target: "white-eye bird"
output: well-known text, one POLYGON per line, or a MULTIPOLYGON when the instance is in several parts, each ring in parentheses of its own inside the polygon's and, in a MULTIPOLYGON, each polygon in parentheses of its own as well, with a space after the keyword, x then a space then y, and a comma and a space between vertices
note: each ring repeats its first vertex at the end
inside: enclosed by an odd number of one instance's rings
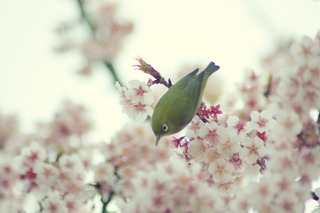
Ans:
POLYGON ((195 115, 199 107, 201 102, 204 89, 207 81, 210 76, 221 67, 214 64, 214 62, 210 62, 209 64, 201 73, 197 74, 199 70, 198 68, 184 77, 171 87, 160 99, 154 109, 151 122, 152 128, 154 133, 156 137, 156 146, 158 143, 162 136, 169 135, 176 133, 182 130, 192 119, 195 115))

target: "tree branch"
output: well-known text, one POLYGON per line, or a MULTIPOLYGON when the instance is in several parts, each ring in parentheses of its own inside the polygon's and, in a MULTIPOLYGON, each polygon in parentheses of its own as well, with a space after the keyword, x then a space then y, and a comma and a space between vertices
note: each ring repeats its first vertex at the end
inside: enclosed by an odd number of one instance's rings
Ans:
POLYGON ((151 86, 155 84, 162 84, 168 88, 170 88, 172 85, 171 81, 169 78, 168 82, 162 77, 160 73, 156 70, 149 64, 145 62, 142 58, 138 57, 137 58, 138 63, 139 61, 139 65, 134 65, 134 66, 136 69, 141 71, 154 77, 156 79, 154 80, 150 79, 148 82, 148 86, 151 86))
MULTIPOLYGON (((83 21, 85 21, 85 22, 89 28, 92 34, 92 35, 96 40, 96 26, 91 22, 85 9, 84 0, 76 0, 78 8, 80 12, 80 15, 83 21)), ((114 67, 113 63, 110 61, 103 61, 104 66, 108 69, 112 77, 114 82, 118 81, 122 86, 122 83, 118 75, 117 74, 116 70, 114 67)))

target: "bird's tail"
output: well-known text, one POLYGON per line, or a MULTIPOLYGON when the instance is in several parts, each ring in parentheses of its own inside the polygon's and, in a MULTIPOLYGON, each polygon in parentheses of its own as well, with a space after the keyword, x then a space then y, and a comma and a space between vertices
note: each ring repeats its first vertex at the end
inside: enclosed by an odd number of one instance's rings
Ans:
POLYGON ((212 74, 218 70, 219 70, 220 67, 216 65, 215 64, 215 63, 211 61, 208 65, 199 75, 199 81, 202 82, 201 85, 201 96, 202 96, 204 89, 206 85, 208 79, 212 74))
POLYGON ((207 78, 211 75, 218 70, 219 70, 220 67, 215 64, 215 63, 211 61, 208 65, 204 70, 203 72, 205 72, 205 78, 207 78))

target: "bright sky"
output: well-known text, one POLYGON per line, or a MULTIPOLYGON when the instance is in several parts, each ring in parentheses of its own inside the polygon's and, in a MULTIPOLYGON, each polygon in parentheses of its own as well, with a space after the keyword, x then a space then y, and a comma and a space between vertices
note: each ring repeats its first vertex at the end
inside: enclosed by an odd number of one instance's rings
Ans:
MULTIPOLYGON (((159 1, 141 0, 119 1, 122 18, 134 21, 135 31, 126 42, 123 53, 119 57, 115 64, 123 78, 127 81, 137 77, 146 80, 146 76, 133 70, 131 65, 135 64, 134 57, 139 55, 156 68, 167 77, 171 77, 183 65, 201 64, 206 65, 211 59, 221 66, 220 74, 225 78, 224 84, 230 86, 236 81, 240 81, 244 69, 249 67, 258 69, 258 58, 272 48, 276 38, 290 36, 298 38, 304 34, 314 36, 320 28, 320 1, 306 0, 253 0, 231 0, 227 1, 209 0, 190 1, 182 0, 165 0, 159 1)), ((73 0, 11 0, 0 2, 0 24, 1 28, 0 39, 0 111, 18 114, 25 129, 31 129, 33 121, 49 119, 64 99, 70 99, 83 104, 89 108, 97 128, 99 138, 107 139, 122 126, 127 117, 121 113, 121 109, 118 104, 118 98, 109 78, 105 73, 97 72, 89 79, 84 79, 76 75, 74 71, 80 66, 78 58, 71 54, 60 55, 51 51, 57 39, 52 29, 60 22, 75 18, 78 14, 73 0)))
MULTIPOLYGON (((144 75, 132 70, 133 58, 139 55, 156 68, 167 77, 171 77, 183 65, 201 64, 206 65, 211 59, 221 66, 220 74, 225 78, 225 85, 230 86, 236 81, 240 81, 244 69, 249 67, 258 69, 258 59, 269 50, 273 48, 277 37, 291 37, 298 38, 305 34, 313 37, 320 28, 320 1, 308 0, 201 0, 197 1, 179 0, 163 0, 159 1, 141 0, 121 0, 119 4, 123 19, 131 19, 135 25, 135 31, 127 41, 123 52, 118 58, 115 65, 119 69, 121 74, 126 81, 136 78, 147 79, 144 75)), ((46 120, 50 118, 60 105, 63 100, 68 99, 84 104, 90 111, 97 129, 97 139, 108 140, 128 120, 126 115, 122 114, 118 101, 118 97, 108 76, 101 72, 97 72, 87 80, 76 75, 75 71, 79 66, 79 60, 71 54, 59 55, 52 51, 54 45, 57 40, 53 30, 59 22, 74 18, 78 13, 73 0, 11 0, 0 2, 0 112, 15 113, 20 117, 24 128, 30 130, 35 121, 46 120)))

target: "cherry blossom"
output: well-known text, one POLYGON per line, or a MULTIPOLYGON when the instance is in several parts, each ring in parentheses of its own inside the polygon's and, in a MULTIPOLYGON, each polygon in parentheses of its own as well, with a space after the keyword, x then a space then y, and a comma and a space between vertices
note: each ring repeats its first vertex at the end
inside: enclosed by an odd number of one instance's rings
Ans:
POLYGON ((186 134, 185 132, 186 137, 190 139, 195 138, 197 138, 199 136, 199 132, 200 128, 205 124, 200 120, 201 119, 197 116, 196 115, 188 125, 186 128, 186 134))
POLYGON ((266 131, 268 131, 276 126, 276 123, 272 116, 274 116, 272 112, 268 110, 264 110, 261 112, 255 111, 251 112, 250 116, 251 120, 248 126, 249 130, 266 131))
POLYGON ((249 163, 253 163, 261 157, 263 157, 266 153, 266 147, 264 146, 264 142, 258 137, 250 138, 246 137, 242 143, 245 149, 244 150, 246 161, 249 163))
POLYGON ((128 89, 124 87, 121 87, 119 83, 117 81, 116 86, 121 92, 121 100, 120 102, 122 106, 123 111, 127 114, 132 118, 138 121, 143 121, 148 117, 146 116, 151 116, 151 115, 153 111, 152 106, 154 101, 154 97, 150 89, 146 86, 144 82, 140 82, 133 80, 135 81, 131 81, 130 80, 128 89))
POLYGON ((233 165, 229 162, 223 159, 218 159, 210 163, 208 170, 212 175, 212 177, 214 181, 219 183, 223 182, 228 182, 232 180, 233 178, 232 174, 233 170, 233 165))
POLYGON ((233 115, 232 115, 228 117, 227 124, 229 128, 228 127, 228 131, 234 132, 242 138, 244 138, 249 131, 248 132, 247 122, 240 120, 237 116, 233 115))
POLYGON ((215 146, 218 142, 219 140, 221 135, 223 135, 225 131, 226 131, 224 127, 220 126, 216 123, 214 122, 210 122, 212 123, 207 123, 199 129, 199 136, 204 139, 204 140, 208 145, 212 145, 215 146))
POLYGON ((72 155, 62 155, 59 159, 59 164, 61 172, 66 173, 70 173, 74 175, 80 175, 83 171, 83 165, 78 155, 74 154, 70 154, 72 155))
POLYGON ((299 133, 301 132, 302 128, 302 124, 300 121, 298 116, 295 112, 289 111, 279 110, 276 116, 276 118, 279 124, 279 128, 280 135, 287 139, 288 140, 294 140, 299 133))
POLYGON ((111 164, 99 163, 95 168, 95 180, 99 182, 107 181, 108 182, 112 182, 114 177, 114 169, 115 169, 111 164))
POLYGON ((47 154, 43 147, 42 147, 37 143, 33 143, 28 147, 26 147, 21 150, 21 155, 23 159, 23 163, 26 165, 32 166, 36 163, 40 161, 44 161, 47 157, 47 154))
POLYGON ((291 48, 292 53, 295 58, 297 61, 299 63, 303 65, 306 64, 313 63, 313 61, 317 60, 317 56, 319 55, 320 51, 319 45, 315 45, 314 40, 311 38, 307 36, 303 36, 300 42, 298 43, 294 43, 291 48))
POLYGON ((235 135, 229 134, 231 135, 223 135, 220 140, 220 141, 217 145, 217 149, 219 152, 220 153, 227 158, 229 158, 233 156, 234 154, 239 153, 241 146, 240 148, 240 143, 241 139, 235 135))
MULTIPOLYGON (((127 88, 115 83, 120 93, 120 106, 129 117, 139 122, 129 121, 119 131, 109 138, 92 142, 89 134, 93 126, 87 108, 66 100, 50 120, 39 122, 33 132, 26 132, 20 129, 17 117, 0 113, 0 209, 4 212, 58 212, 111 212, 112 206, 117 206, 115 212, 187 213, 230 212, 304 212, 309 201, 318 206, 311 212, 320 212, 319 199, 320 190, 315 182, 320 176, 319 146, 320 142, 319 124, 320 92, 320 32, 313 38, 306 36, 296 43, 291 39, 285 42, 274 52, 263 59, 265 73, 250 69, 246 71, 243 83, 238 84, 237 91, 218 94, 209 91, 211 105, 204 99, 196 115, 184 130, 177 135, 164 137, 159 145, 155 147, 155 137, 151 129, 148 117, 152 115, 156 94, 150 87, 155 83, 171 86, 171 81, 166 82, 159 72, 140 58, 138 68, 142 69, 145 74, 160 77, 146 83, 135 80, 129 81, 127 88)), ((80 41, 61 42, 60 50, 78 47, 86 61, 82 73, 90 73, 95 63, 99 61, 112 68, 112 62, 119 53, 125 37, 132 31, 131 22, 120 22, 117 17, 118 7, 110 3, 100 2, 88 9, 93 13, 85 14, 93 34, 80 41)), ((66 24, 57 30, 66 35, 73 26, 66 24)))
POLYGON ((56 194, 51 194, 53 195, 48 196, 43 203, 42 207, 45 212, 52 213, 67 212, 67 208, 65 204, 60 196, 56 194))
POLYGON ((56 32, 59 36, 60 41, 57 44, 55 49, 60 52, 73 50, 77 50, 82 55, 85 60, 78 72, 83 75, 89 75, 93 72, 96 62, 103 62, 112 74, 114 68, 111 62, 117 57, 123 48, 123 44, 126 38, 133 30, 133 22, 121 20, 118 14, 120 9, 116 4, 109 1, 100 2, 98 1, 79 1, 79 8, 81 11, 83 22, 64 22, 57 26, 56 32), (73 34, 77 33, 82 30, 89 28, 91 32, 84 37, 74 36, 73 34))
POLYGON ((195 139, 188 143, 188 153, 189 153, 191 157, 195 158, 196 160, 200 162, 204 161, 205 157, 205 154, 208 148, 207 144, 206 144, 201 140, 195 139))

